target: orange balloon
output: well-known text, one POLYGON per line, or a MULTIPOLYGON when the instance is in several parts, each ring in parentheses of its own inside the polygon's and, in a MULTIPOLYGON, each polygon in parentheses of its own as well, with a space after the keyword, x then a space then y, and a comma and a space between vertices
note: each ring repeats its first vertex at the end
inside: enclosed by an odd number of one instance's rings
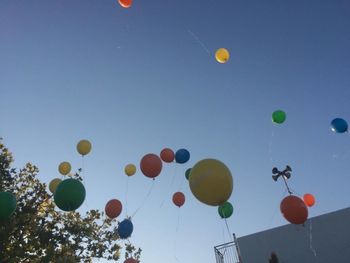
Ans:
POLYGON ((173 162, 175 158, 175 154, 174 153, 171 149, 167 148, 165 148, 161 151, 160 156, 160 157, 164 162, 169 163, 173 162))
POLYGON ((315 199, 313 195, 311 194, 305 194, 303 197, 305 203, 308 207, 312 207, 315 203, 315 199))
POLYGON ((118 0, 119 3, 122 7, 127 8, 131 7, 132 3, 132 0, 118 0))
POLYGON ((148 177, 153 178, 159 175, 162 169, 162 162, 160 158, 155 154, 150 153, 150 154, 145 155, 142 159, 140 163, 140 167, 143 174, 148 177))
POLYGON ((308 216, 308 210, 303 200, 297 196, 291 195, 284 198, 281 203, 280 206, 281 213, 282 213, 286 220, 293 224, 302 224, 307 220, 308 216))
POLYGON ((120 201, 116 199, 112 199, 106 204, 105 208, 105 212, 108 217, 112 219, 116 218, 117 217, 121 214, 122 209, 122 205, 120 201))
POLYGON ((173 198, 173 202, 176 206, 181 207, 185 202, 185 195, 181 192, 176 192, 175 194, 174 192, 173 198))
POLYGON ((125 260, 124 263, 139 263, 139 261, 132 258, 129 258, 125 260))

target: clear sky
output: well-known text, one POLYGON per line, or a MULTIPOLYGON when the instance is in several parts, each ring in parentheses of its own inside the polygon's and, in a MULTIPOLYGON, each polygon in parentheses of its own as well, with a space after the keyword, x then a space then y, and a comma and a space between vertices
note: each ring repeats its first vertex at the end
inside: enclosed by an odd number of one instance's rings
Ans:
MULTIPOLYGON (((288 223, 279 212, 279 205, 284 193, 283 183, 271 180, 271 169, 275 166, 282 169, 288 164, 294 169, 289 184, 298 196, 308 192, 315 195, 317 202, 309 211, 311 217, 349 206, 349 175, 350 141, 349 134, 335 134, 329 129, 332 118, 341 117, 350 121, 350 2, 346 0, 268 0, 264 1, 208 0, 175 1, 165 0, 136 0, 130 9, 121 8, 118 3, 108 0, 29 0, 1 0, 0 5, 0 135, 15 156, 17 168, 30 161, 40 168, 40 178, 47 183, 58 175, 57 166, 62 161, 70 161, 76 171, 81 165, 81 159, 74 148, 80 139, 89 139, 93 145, 92 151, 85 159, 85 183, 87 198, 81 209, 104 208, 105 203, 112 198, 120 199, 130 214, 143 205, 133 219, 134 231, 130 241, 143 249, 142 262, 192 262, 211 263, 215 261, 213 247, 229 240, 224 221, 220 219, 216 208, 204 205, 193 197, 184 176, 185 170, 201 159, 209 157, 221 160, 230 168, 234 178, 234 192, 229 200, 234 206, 234 214, 228 220, 229 229, 239 237, 288 223), (173 149, 186 148, 191 152, 191 160, 185 164, 165 164, 160 176, 156 178, 153 190, 147 202, 142 204, 153 181, 138 172, 127 181, 123 167, 130 162, 138 165, 143 155, 152 152, 158 154, 165 146, 173 149), (215 49, 225 46, 232 56, 226 64, 218 64, 214 58, 215 49), (271 113, 282 108, 287 114, 287 122, 278 126, 271 123, 271 113), (171 203, 171 195, 181 189, 188 199, 180 210, 171 203)), ((127 215, 124 209, 121 220, 127 215)))

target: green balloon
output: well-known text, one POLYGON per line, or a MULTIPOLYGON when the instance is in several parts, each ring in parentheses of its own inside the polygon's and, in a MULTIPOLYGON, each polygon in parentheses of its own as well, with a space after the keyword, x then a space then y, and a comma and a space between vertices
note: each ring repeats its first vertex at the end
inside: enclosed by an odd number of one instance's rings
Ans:
POLYGON ((189 180, 191 169, 192 168, 188 168, 185 173, 185 176, 187 180, 189 180))
POLYGON ((225 202, 225 203, 219 206, 218 208, 218 212, 221 218, 229 218, 233 213, 233 207, 231 203, 229 202, 225 202))
POLYGON ((278 111, 274 111, 272 115, 272 120, 274 123, 281 124, 286 120, 286 114, 285 112, 281 110, 276 110, 278 111))
POLYGON ((84 202, 86 193, 85 188, 81 182, 79 180, 70 178, 71 179, 64 180, 58 185, 54 195, 54 201, 55 203, 61 210, 66 211, 71 211, 75 210, 80 207, 83 202, 84 202))
POLYGON ((14 212, 16 209, 17 204, 15 196, 12 193, 8 192, 0 192, 0 220, 5 220, 9 218, 14 212))

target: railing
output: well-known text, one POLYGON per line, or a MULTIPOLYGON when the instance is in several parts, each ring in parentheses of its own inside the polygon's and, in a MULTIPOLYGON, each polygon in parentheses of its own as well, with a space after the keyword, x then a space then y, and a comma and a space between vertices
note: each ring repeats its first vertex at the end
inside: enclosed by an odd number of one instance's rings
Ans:
POLYGON ((241 258, 240 253, 235 234, 233 234, 233 241, 220 245, 214 247, 215 254, 216 258, 216 263, 242 263, 242 259, 241 258))

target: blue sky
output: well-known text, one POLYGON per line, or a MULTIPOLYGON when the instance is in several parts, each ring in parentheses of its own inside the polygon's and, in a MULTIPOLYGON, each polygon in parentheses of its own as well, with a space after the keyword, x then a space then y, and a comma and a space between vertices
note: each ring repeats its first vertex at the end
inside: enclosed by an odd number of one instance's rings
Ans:
MULTIPOLYGON (((2 0, 0 4, 0 63, 1 119, 0 134, 14 154, 18 168, 30 160, 40 168, 40 178, 47 183, 59 175, 57 169, 59 162, 68 160, 76 170, 81 166, 81 160, 74 147, 80 139, 90 139, 94 148, 85 160, 85 184, 88 196, 81 209, 102 208, 109 199, 118 198, 125 204, 127 179, 123 171, 125 165, 131 163, 138 164, 143 155, 151 152, 158 153, 165 147, 190 150, 191 158, 187 164, 166 164, 156 181, 150 197, 133 219, 134 232, 130 241, 143 249, 142 262, 214 262, 213 246, 229 241, 227 231, 215 208, 200 203, 192 195, 184 176, 185 171, 201 159, 211 157, 223 161, 230 169, 234 178, 234 191, 229 201, 233 203, 235 210, 228 222, 231 231, 241 236, 287 223, 279 212, 279 206, 284 190, 282 182, 275 183, 271 178, 271 169, 275 166, 281 169, 288 163, 293 169, 290 187, 300 196, 308 192, 316 195, 317 203, 309 211, 312 216, 350 206, 348 197, 350 145, 349 134, 333 134, 329 126, 332 119, 338 117, 350 120, 349 104, 350 94, 350 4, 347 0, 321 1, 274 1, 196 0, 184 2, 165 0, 135 1, 130 9, 121 8, 115 1, 57 1, 33 1, 2 0), (218 64, 214 58, 215 49, 225 46, 232 56, 227 64, 218 64), (171 202, 172 193, 182 189, 188 199, 180 211, 171 202), (271 122, 271 113, 278 108, 287 112, 287 121, 278 127, 271 122)), ((152 182, 139 172, 129 179, 127 195, 128 213, 136 210, 142 203, 152 182)))

